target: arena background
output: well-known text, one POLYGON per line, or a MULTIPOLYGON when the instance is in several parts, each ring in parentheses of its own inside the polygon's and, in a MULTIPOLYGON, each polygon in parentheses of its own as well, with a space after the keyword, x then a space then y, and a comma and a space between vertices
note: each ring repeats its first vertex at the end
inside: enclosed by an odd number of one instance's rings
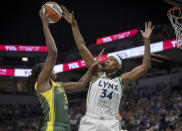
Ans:
MULTIPOLYGON (((155 26, 151 39, 151 45, 160 42, 166 43, 165 50, 161 50, 152 54, 152 68, 140 79, 126 87, 125 92, 121 100, 120 110, 123 118, 122 124, 122 128, 131 131, 143 131, 150 128, 156 130, 182 131, 181 121, 182 101, 181 93, 182 77, 182 50, 175 47, 175 37, 174 30, 167 16, 167 10, 172 7, 161 0, 157 1, 149 0, 145 2, 128 0, 124 1, 118 0, 114 0, 110 1, 106 0, 69 0, 55 1, 64 5, 70 10, 75 12, 75 16, 82 34, 90 51, 96 56, 102 48, 105 48, 105 54, 106 54, 142 46, 143 42, 139 30, 144 28, 145 21, 152 21, 155 26), (108 42, 98 45, 96 43, 96 39, 127 31, 133 30, 138 28, 138 32, 133 36, 108 42)), ((6 76, 6 69, 31 69, 33 65, 40 62, 44 62, 47 54, 46 52, 32 52, 9 50, 0 49, 0 131, 34 131, 38 130, 42 123, 42 114, 38 100, 36 96, 30 96, 27 94, 26 77, 15 77, 14 75, 6 76), (22 61, 22 57, 27 57, 29 61, 22 61)), ((45 46, 45 42, 43 34, 42 26, 38 11, 46 1, 27 1, 19 0, 15 1, 5 0, 0 8, 0 45, 18 45, 45 46)), ((55 40, 58 50, 57 64, 63 64, 83 59, 76 48, 70 25, 62 18, 58 23, 49 26, 55 40)), ((85 90, 78 92, 68 94, 69 102, 69 121, 73 131, 77 131, 80 118, 85 112, 85 101, 87 93, 87 87, 85 90)), ((58 73, 58 80, 63 82, 76 81, 88 70, 85 68, 74 68, 64 72, 58 73)), ((124 59, 124 71, 128 71, 142 62, 142 55, 138 56, 124 59)), ((131 52, 128 57, 132 56, 131 52)))

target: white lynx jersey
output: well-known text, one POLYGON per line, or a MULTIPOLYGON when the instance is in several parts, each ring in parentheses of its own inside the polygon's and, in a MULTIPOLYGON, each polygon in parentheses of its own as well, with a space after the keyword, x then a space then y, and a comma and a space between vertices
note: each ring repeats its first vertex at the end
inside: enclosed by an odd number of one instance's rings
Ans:
POLYGON ((116 77, 112 79, 108 79, 105 72, 104 72, 94 81, 90 82, 90 84, 87 96, 87 113, 90 113, 99 116, 109 117, 115 115, 119 110, 120 100, 123 92, 122 89, 122 80, 118 77, 116 77))

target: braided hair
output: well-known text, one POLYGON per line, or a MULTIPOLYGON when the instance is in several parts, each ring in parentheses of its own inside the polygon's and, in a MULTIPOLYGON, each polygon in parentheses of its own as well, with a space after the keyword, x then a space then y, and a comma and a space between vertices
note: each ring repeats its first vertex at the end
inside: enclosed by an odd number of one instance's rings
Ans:
POLYGON ((34 65, 32 69, 31 74, 28 78, 27 80, 28 94, 33 95, 35 94, 34 86, 38 78, 38 77, 44 66, 44 63, 41 63, 34 65))

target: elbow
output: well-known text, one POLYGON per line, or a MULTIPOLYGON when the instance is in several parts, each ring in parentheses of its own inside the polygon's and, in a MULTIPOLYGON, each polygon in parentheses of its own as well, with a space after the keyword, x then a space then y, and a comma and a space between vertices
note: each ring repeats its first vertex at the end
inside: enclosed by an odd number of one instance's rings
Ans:
POLYGON ((57 58, 57 52, 49 52, 48 55, 48 60, 49 58, 53 65, 54 63, 55 65, 57 58))
POLYGON ((57 56, 57 49, 54 49, 51 51, 53 55, 57 56))
POLYGON ((151 68, 151 64, 142 64, 142 66, 141 67, 143 68, 141 68, 142 72, 146 72, 151 68))
POLYGON ((151 67, 151 61, 147 62, 146 62, 141 65, 143 65, 143 69, 146 71, 148 71, 151 67))
POLYGON ((82 82, 79 82, 78 84, 78 88, 79 90, 83 90, 84 89, 86 85, 82 82))
POLYGON ((143 69, 144 69, 144 72, 146 72, 151 68, 151 64, 147 65, 145 65, 143 69))

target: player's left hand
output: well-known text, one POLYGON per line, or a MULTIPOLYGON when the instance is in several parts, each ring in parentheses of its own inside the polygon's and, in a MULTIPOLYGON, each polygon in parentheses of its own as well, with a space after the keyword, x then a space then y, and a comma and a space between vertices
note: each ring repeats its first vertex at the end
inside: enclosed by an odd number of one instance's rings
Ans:
POLYGON ((71 24, 71 25, 76 24, 76 20, 74 18, 74 13, 72 10, 71 14, 66 8, 66 6, 65 8, 62 4, 61 7, 63 11, 63 17, 67 22, 71 24))
POLYGON ((150 22, 145 22, 145 29, 144 33, 143 30, 140 30, 142 35, 144 39, 149 39, 154 28, 154 24, 152 27, 152 22, 148 21, 150 22))

